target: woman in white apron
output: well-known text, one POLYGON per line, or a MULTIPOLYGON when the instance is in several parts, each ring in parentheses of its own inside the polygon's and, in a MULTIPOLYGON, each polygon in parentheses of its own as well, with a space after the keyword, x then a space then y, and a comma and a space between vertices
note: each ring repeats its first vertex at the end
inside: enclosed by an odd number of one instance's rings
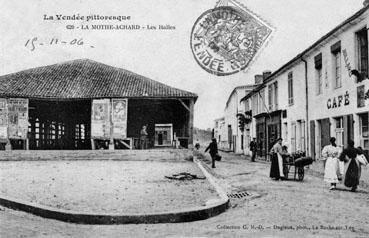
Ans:
POLYGON ((338 177, 340 175, 339 162, 338 158, 339 154, 340 151, 335 142, 336 140, 333 136, 332 138, 331 136, 330 141, 331 144, 324 147, 322 151, 322 157, 326 160, 325 164, 324 177, 324 181, 330 184, 330 190, 332 190, 336 188, 336 184, 339 182, 338 177))

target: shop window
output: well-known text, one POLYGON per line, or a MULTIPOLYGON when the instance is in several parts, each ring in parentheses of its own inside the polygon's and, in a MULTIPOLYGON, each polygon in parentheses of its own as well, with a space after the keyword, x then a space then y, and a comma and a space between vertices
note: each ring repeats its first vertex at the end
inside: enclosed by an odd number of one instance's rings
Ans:
POLYGON ((343 148, 344 144, 344 132, 343 121, 343 117, 338 117, 340 118, 335 118, 335 132, 336 142, 337 146, 343 148))
POLYGON ((365 26, 363 29, 357 32, 356 33, 357 45, 358 65, 358 69, 360 73, 364 76, 368 77, 368 41, 367 30, 365 26))
POLYGON ((368 155, 369 147, 369 113, 359 114, 360 128, 360 145, 366 153, 366 155, 368 155))
POLYGON ((293 105, 294 103, 293 88, 293 74, 291 71, 288 75, 288 103, 289 105, 293 105))
POLYGON ((291 126, 291 152, 296 152, 296 123, 292 123, 291 126))

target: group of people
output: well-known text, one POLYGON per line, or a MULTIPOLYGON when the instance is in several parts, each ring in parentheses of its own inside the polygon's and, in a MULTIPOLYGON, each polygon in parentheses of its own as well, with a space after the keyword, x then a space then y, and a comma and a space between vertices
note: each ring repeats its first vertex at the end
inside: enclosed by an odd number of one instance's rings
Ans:
MULTIPOLYGON (((336 146, 336 138, 332 137, 330 139, 330 145, 325 146, 322 151, 322 157, 325 162, 324 175, 324 181, 330 184, 330 190, 335 189, 340 180, 343 180, 345 186, 351 188, 351 191, 355 192, 359 184, 361 173, 361 165, 368 165, 368 160, 365 156, 361 147, 355 148, 353 140, 348 142, 348 147, 341 151, 340 147, 336 146)), ((270 177, 276 180, 282 180, 285 178, 283 166, 284 166, 284 162, 289 155, 286 146, 282 146, 282 138, 278 138, 276 142, 273 146, 270 152, 271 158, 270 177)), ((205 150, 205 152, 209 151, 212 159, 212 168, 215 168, 215 161, 217 160, 218 150, 216 139, 214 137, 212 141, 205 150)), ((251 161, 255 161, 256 153, 256 149, 257 145, 254 139, 250 144, 250 148, 252 152, 251 161)))
MULTIPOLYGON (((341 151, 341 149, 335 144, 336 140, 333 136, 330 140, 330 145, 325 146, 322 151, 322 157, 325 162, 324 175, 324 181, 330 184, 330 190, 335 189, 340 180, 343 180, 345 186, 351 188, 351 191, 355 192, 359 184, 361 173, 361 166, 369 163, 365 156, 361 147, 355 148, 353 140, 348 142, 348 147, 341 151)), ((285 176, 283 170, 284 159, 288 154, 287 150, 282 145, 282 138, 278 138, 271 150, 271 160, 270 177, 276 180, 283 180, 285 176)))
POLYGON ((325 162, 324 181, 330 184, 330 191, 336 188, 337 183, 343 180, 345 186, 351 188, 351 191, 355 192, 359 184, 361 173, 361 166, 369 164, 365 156, 361 147, 355 148, 353 141, 349 141, 348 146, 341 152, 339 147, 335 144, 336 140, 333 136, 330 140, 330 145, 325 146, 322 151, 322 157, 325 162))

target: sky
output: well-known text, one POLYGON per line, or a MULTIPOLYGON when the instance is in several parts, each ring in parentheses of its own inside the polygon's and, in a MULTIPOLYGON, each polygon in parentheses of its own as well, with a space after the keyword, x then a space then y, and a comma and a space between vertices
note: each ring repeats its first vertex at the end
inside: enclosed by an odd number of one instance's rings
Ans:
POLYGON ((194 126, 205 129, 213 127, 214 119, 222 117, 226 102, 234 87, 254 83, 254 75, 266 70, 274 71, 313 43, 330 30, 352 15, 362 7, 363 0, 237 0, 275 28, 272 38, 249 67, 243 72, 227 76, 218 76, 210 74, 201 68, 194 59, 190 46, 191 29, 197 18, 205 11, 215 7, 216 0, 109 0, 97 0, 93 1, 79 0, 52 1, 46 0, 10 1, 0 0, 0 51, 0 76, 30 68, 83 58, 88 58, 103 63, 132 71, 171 86, 196 93, 199 97, 195 105, 194 126), (115 21, 92 21, 80 20, 68 21, 56 20, 56 14, 85 16, 94 15, 130 16, 131 20, 115 21), (101 30, 81 29, 81 25, 87 25, 91 28, 91 24, 136 25, 145 26, 146 29, 134 30, 101 30), (167 25, 175 26, 175 30, 149 30, 150 26, 167 25), (33 49, 29 42, 37 37, 36 43, 44 43, 33 49), (68 44, 74 39, 84 43, 82 45, 68 44), (76 29, 67 29, 66 25, 74 25, 76 29), (54 20, 45 20, 52 15, 54 20), (63 40, 67 44, 60 44, 63 40), (54 39, 54 44, 49 44, 54 39), (55 44, 57 38, 59 43, 55 44))

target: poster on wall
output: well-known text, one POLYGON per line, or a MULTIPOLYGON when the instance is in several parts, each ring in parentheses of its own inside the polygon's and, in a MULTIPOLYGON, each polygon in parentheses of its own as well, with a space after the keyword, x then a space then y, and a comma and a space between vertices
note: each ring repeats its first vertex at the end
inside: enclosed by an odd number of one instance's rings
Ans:
POLYGON ((369 87, 366 88, 365 85, 360 85, 362 86, 357 87, 357 107, 360 108, 365 107, 369 107, 369 87))
POLYGON ((0 139, 6 139, 7 137, 7 127, 8 123, 7 116, 7 103, 6 99, 0 99, 0 139))
POLYGON ((93 100, 92 107, 91 129, 91 137, 97 139, 110 139, 110 119, 109 115, 110 107, 110 100, 108 99, 103 99, 99 100, 93 100))
POLYGON ((122 139, 127 138, 127 111, 128 103, 127 99, 112 99, 112 113, 113 133, 113 137, 117 139, 122 139))
POLYGON ((9 98, 7 104, 8 108, 8 112, 9 134, 9 138, 12 139, 27 139, 28 125, 28 99, 14 98, 9 98))

